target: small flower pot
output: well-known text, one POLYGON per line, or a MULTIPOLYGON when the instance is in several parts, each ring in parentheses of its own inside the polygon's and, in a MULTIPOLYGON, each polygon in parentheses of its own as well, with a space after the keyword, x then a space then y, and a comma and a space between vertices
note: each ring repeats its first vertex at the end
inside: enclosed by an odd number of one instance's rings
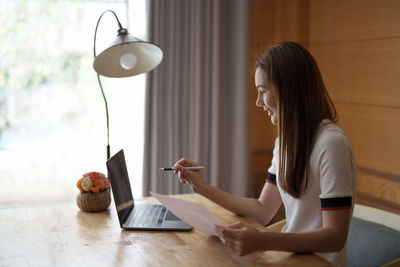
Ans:
POLYGON ((82 211, 89 212, 98 212, 106 210, 109 206, 111 202, 110 188, 107 189, 98 193, 90 192, 79 192, 76 199, 77 205, 82 211))

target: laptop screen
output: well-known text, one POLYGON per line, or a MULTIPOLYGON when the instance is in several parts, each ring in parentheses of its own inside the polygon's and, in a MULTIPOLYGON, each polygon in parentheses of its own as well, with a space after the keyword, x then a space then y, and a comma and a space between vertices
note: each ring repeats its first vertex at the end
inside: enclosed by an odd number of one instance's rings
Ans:
POLYGON ((133 207, 134 203, 127 169, 123 150, 121 150, 107 161, 108 176, 111 182, 111 187, 119 219, 121 226, 125 221, 133 207))

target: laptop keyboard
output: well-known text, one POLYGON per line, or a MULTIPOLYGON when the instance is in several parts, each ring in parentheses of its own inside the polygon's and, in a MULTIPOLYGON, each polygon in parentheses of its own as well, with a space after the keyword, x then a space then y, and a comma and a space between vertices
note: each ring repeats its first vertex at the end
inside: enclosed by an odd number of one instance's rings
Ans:
POLYGON ((161 224, 163 221, 167 210, 164 206, 160 205, 153 205, 149 206, 145 205, 139 205, 134 208, 132 216, 128 217, 127 224, 133 226, 144 226, 148 225, 161 224))

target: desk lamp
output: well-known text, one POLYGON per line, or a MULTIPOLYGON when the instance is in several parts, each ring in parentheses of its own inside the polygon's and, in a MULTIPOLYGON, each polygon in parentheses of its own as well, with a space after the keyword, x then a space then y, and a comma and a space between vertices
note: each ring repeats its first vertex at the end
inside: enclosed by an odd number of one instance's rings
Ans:
POLYGON ((157 45, 143 41, 129 34, 126 28, 123 28, 115 12, 111 10, 106 10, 100 15, 95 29, 93 50, 94 54, 94 61, 93 66, 97 74, 97 78, 105 104, 107 124, 107 161, 110 157, 109 132, 109 120, 107 100, 106 99, 100 78, 100 75, 117 78, 134 76, 143 73, 150 71, 158 66, 163 57, 163 52, 157 45), (119 27, 116 39, 103 51, 98 55, 96 55, 96 39, 98 26, 101 19, 106 12, 111 12, 115 17, 119 27))

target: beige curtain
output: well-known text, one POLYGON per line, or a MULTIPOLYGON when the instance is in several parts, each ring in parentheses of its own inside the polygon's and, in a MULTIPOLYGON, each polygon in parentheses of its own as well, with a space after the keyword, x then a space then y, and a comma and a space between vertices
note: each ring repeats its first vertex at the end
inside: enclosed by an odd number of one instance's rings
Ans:
POLYGON ((159 67, 148 75, 146 94, 144 168, 143 194, 146 196, 151 191, 167 194, 185 193, 191 190, 185 185, 181 185, 172 173, 161 173, 158 168, 171 166, 182 157, 190 158, 205 166, 203 173, 208 182, 228 192, 244 196, 249 193, 249 149, 248 92, 250 26, 250 1, 244 0, 149 0, 148 5, 149 18, 148 27, 149 40, 160 46, 164 53, 164 58, 159 67))

